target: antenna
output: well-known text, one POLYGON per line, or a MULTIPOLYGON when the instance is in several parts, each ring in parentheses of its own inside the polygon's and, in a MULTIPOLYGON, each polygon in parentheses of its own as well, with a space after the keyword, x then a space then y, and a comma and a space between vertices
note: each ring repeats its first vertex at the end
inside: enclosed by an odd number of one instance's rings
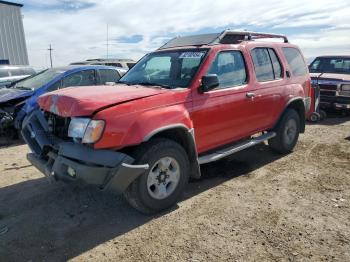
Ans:
POLYGON ((50 43, 49 48, 49 50, 48 48, 50 55, 50 61, 51 69, 53 67, 52 58, 52 52, 54 49, 53 50, 50 43))
POLYGON ((106 38, 107 36, 106 43, 106 56, 107 60, 109 56, 109 34, 108 30, 109 32, 109 27, 107 23, 106 38))

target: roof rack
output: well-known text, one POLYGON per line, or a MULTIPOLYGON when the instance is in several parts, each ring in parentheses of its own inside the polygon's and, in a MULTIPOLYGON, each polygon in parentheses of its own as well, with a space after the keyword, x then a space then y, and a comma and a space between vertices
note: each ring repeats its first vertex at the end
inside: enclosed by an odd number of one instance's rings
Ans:
POLYGON ((224 44, 237 44, 243 41, 252 41, 257 39, 278 38, 283 39, 284 43, 288 43, 288 38, 284 35, 273 34, 267 33, 260 33, 256 32, 244 31, 225 30, 220 33, 216 33, 206 34, 178 37, 172 39, 159 48, 159 50, 167 48, 186 46, 188 45, 195 46, 207 45, 224 44))
POLYGON ((244 36, 247 38, 246 40, 262 39, 273 38, 278 38, 283 39, 284 43, 288 43, 289 42, 287 37, 284 35, 268 33, 264 33, 247 31, 238 31, 230 30, 226 30, 222 32, 219 38, 220 41, 229 35, 244 36))

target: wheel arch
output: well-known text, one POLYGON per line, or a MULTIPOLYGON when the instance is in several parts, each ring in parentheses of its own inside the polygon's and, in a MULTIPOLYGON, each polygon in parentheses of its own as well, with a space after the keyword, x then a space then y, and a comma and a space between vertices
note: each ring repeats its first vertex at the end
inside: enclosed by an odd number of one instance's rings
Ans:
POLYGON ((277 122, 274 127, 275 128, 280 122, 283 116, 288 109, 293 109, 298 113, 300 120, 300 133, 304 133, 305 131, 306 112, 305 107, 304 101, 302 97, 297 97, 292 99, 287 103, 287 104, 281 115, 279 117, 277 122))
POLYGON ((188 156, 190 163, 190 177, 199 179, 201 175, 198 160, 198 156, 197 151, 194 134, 194 128, 189 129, 188 127, 183 124, 174 124, 155 129, 146 136, 143 141, 145 142, 155 138, 160 138, 160 137, 169 139, 174 141, 181 145, 185 150, 188 156))

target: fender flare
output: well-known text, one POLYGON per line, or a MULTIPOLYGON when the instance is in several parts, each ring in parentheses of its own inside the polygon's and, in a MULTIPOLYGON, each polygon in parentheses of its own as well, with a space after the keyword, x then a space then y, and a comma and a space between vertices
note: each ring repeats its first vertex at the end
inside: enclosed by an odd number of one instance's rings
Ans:
POLYGON ((303 133, 305 132, 306 110, 306 105, 305 107, 306 100, 307 99, 299 96, 297 97, 295 97, 289 100, 282 112, 279 116, 278 119, 272 129, 275 129, 276 127, 279 123, 284 114, 289 107, 290 109, 290 105, 295 102, 299 101, 302 102, 303 106, 303 110, 302 114, 299 114, 301 119, 300 120, 300 132, 303 133))
POLYGON ((192 178, 199 179, 201 176, 200 168, 198 158, 198 153, 195 140, 194 128, 190 128, 190 129, 185 125, 181 123, 176 123, 178 124, 173 124, 157 128, 152 131, 144 137, 143 142, 149 141, 151 138, 163 132, 172 130, 177 129, 182 129, 184 132, 184 140, 185 144, 182 144, 186 152, 187 152, 190 164, 190 177, 192 178))
POLYGON ((168 130, 177 128, 181 128, 187 131, 190 129, 185 125, 180 123, 177 124, 174 124, 168 125, 161 127, 155 129, 149 133, 143 138, 143 142, 149 141, 151 138, 161 132, 168 130))

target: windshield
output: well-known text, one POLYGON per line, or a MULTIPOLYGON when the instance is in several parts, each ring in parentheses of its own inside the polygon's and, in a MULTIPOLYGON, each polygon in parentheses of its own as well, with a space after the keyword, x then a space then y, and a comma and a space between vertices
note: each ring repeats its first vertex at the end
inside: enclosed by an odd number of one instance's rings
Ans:
POLYGON ((348 58, 324 58, 320 57, 322 58, 316 58, 312 63, 310 66, 310 72, 313 73, 333 73, 350 74, 350 57, 348 58))
POLYGON ((64 71, 56 69, 47 69, 31 77, 25 79, 21 81, 17 82, 14 88, 18 88, 25 89, 35 90, 41 87, 56 77, 64 72, 64 71))
POLYGON ((129 84, 156 85, 167 88, 188 87, 197 71, 207 51, 208 50, 199 49, 193 50, 179 50, 173 51, 155 52, 147 55, 143 58, 124 75, 119 82, 129 84))

